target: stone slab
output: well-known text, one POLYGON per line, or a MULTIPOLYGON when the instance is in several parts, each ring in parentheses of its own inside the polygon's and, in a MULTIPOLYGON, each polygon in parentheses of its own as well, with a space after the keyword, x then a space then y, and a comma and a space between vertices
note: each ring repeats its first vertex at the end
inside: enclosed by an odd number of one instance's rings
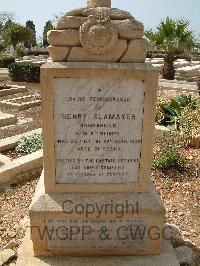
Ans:
POLYGON ((141 156, 141 150, 144 108, 144 84, 142 81, 130 80, 120 80, 112 79, 108 80, 84 79, 77 79, 71 78, 61 79, 57 78, 54 82, 54 135, 56 167, 56 184, 68 184, 103 183, 118 184, 138 182, 139 178, 139 171, 141 156), (69 157, 72 162, 67 162, 69 157))
POLYGON ((127 41, 125 40, 119 40, 116 45, 112 50, 111 52, 104 54, 91 54, 81 47, 72 47, 71 51, 67 59, 67 61, 72 62, 90 62, 88 61, 95 62, 115 62, 119 60, 126 50, 127 48, 127 41))
POLYGON ((142 39, 138 39, 132 40, 129 42, 127 51, 126 52, 122 58, 121 58, 120 62, 126 63, 125 62, 129 63, 134 62, 140 63, 144 63, 146 58, 147 49, 149 49, 150 45, 149 41, 147 39, 143 38, 142 39))
POLYGON ((163 228, 165 209, 155 189, 152 185, 149 188, 150 192, 145 193, 69 193, 45 194, 44 189, 44 180, 42 175, 39 182, 29 211, 31 230, 31 236, 34 246, 34 253, 36 256, 40 255, 55 256, 62 255, 69 256, 121 255, 159 254, 161 242, 164 234, 163 228), (104 238, 104 229, 108 232, 108 237, 104 238), (50 232, 51 236, 46 232, 50 232))
POLYGON ((76 29, 78 30, 82 24, 83 23, 85 22, 85 18, 81 17, 69 16, 64 16, 60 18, 57 24, 56 29, 60 30, 71 29, 76 29))
POLYGON ((9 74, 8 68, 0 68, 0 75, 3 76, 8 76, 9 74))
POLYGON ((49 46, 48 49, 50 56, 53 62, 61 62, 66 61, 71 49, 70 47, 58 46, 49 46))
POLYGON ((77 30, 68 29, 66 30, 53 30, 49 31, 47 36, 48 40, 49 43, 54 46, 80 46, 79 33, 79 31, 77 30))
POLYGON ((27 173, 33 170, 37 169, 42 168, 43 160, 43 154, 42 150, 40 150, 27 155, 26 155, 12 161, 5 163, 0 169, 0 185, 2 185, 8 182, 14 183, 17 181, 15 180, 19 180, 23 179, 23 174, 27 172, 27 173))
POLYGON ((113 257, 81 257, 77 258, 73 257, 34 257, 33 251, 33 247, 32 242, 29 237, 29 231, 25 237, 22 245, 19 250, 18 260, 16 266, 90 266, 103 266, 101 265, 108 266, 180 266, 179 262, 172 247, 170 242, 168 241, 163 242, 161 253, 160 255, 135 256, 113 257))
POLYGON ((29 135, 33 134, 34 133, 42 133, 42 132, 41 128, 34 130, 26 132, 27 133, 24 133, 10 137, 6 138, 0 140, 0 152, 1 152, 14 148, 19 140, 23 137, 29 135))
POLYGON ((164 79, 159 79, 159 80, 158 84, 160 89, 174 90, 183 91, 189 91, 194 92, 198 91, 197 84, 196 82, 185 82, 176 80, 172 82, 164 79))
MULTIPOLYGON (((157 79, 157 71, 149 64, 119 64, 82 62, 67 62, 65 63, 48 63, 41 68, 42 79, 42 83, 43 115, 44 148, 46 156, 44 158, 44 171, 46 192, 98 192, 102 191, 106 192, 133 191, 147 191, 147 184, 149 181, 152 153, 151 147, 154 130, 153 125, 154 125, 155 105, 153 101, 156 95, 157 79), (143 103, 144 110, 143 137, 142 137, 139 182, 115 183, 117 184, 107 183, 71 183, 64 183, 58 184, 55 179, 55 155, 54 134, 55 130, 54 121, 54 91, 58 89, 54 87, 54 83, 60 79, 66 79, 67 83, 62 85, 64 89, 64 96, 62 100, 66 102, 65 109, 68 106, 67 99, 71 96, 82 99, 82 96, 88 96, 88 88, 93 87, 97 88, 98 83, 105 85, 99 88, 99 92, 95 90, 95 95, 91 88, 91 96, 96 96, 101 95, 105 92, 112 97, 117 97, 117 87, 120 87, 123 92, 122 99, 130 88, 125 88, 127 83, 136 85, 135 89, 140 88, 145 91, 145 98, 143 103), (80 94, 75 95, 77 87, 73 86, 74 90, 69 91, 72 84, 68 87, 68 82, 72 79, 76 80, 77 77, 77 85, 80 90, 80 94), (84 84, 88 79, 90 82, 89 87, 84 90, 84 84), (109 85, 110 90, 106 90, 106 84, 109 85), (144 85, 140 84, 141 80, 144 85), (149 72, 147 76, 147 69, 149 72)), ((84 122, 84 115, 80 116, 81 114, 87 112, 87 105, 76 100, 73 106, 70 104, 70 110, 63 112, 64 117, 70 117, 70 112, 75 114, 73 119, 75 124, 79 124, 84 122), (78 108, 82 108, 81 113, 78 108), (72 112, 72 107, 74 111, 72 112)), ((96 102, 96 104, 90 101, 92 113, 103 113, 104 101, 96 102), (102 110, 98 110, 102 107, 102 110)), ((106 128, 101 135, 105 133, 112 137, 113 132, 112 128, 106 128)), ((115 112, 119 112, 123 104, 119 103, 120 107, 117 111, 117 104, 111 103, 111 109, 115 104, 115 112)), ((133 94, 128 101, 132 102, 134 99, 133 94)), ((131 110, 134 112, 134 106, 127 106, 131 110)), ((75 140, 78 139, 74 134, 71 134, 75 140)), ((65 124, 62 126, 68 127, 67 123, 63 120, 65 124)), ((86 133, 92 130, 87 127, 86 133)), ((78 146, 75 142, 74 148, 78 146)), ((67 157, 74 160, 74 157, 67 157)), ((123 111, 127 109, 123 106, 123 111)), ((111 141, 117 138, 111 138, 111 141)), ((125 130, 122 127, 122 132, 125 130)), ((118 119, 123 121, 125 119, 118 119)), ((108 124, 108 118, 106 124, 108 124)), ((82 156, 80 151, 81 158, 82 156)))
POLYGON ((144 28, 143 24, 133 19, 128 19, 126 20, 115 20, 111 21, 113 25, 114 24, 117 27, 119 35, 120 38, 129 40, 136 39, 141 39, 144 35, 144 28))
POLYGON ((78 16, 78 17, 82 16, 82 12, 86 9, 83 7, 81 8, 76 8, 67 12, 65 15, 68 16, 78 16))
POLYGON ((29 96, 24 96, 26 97, 13 98, 9 100, 6 100, 0 101, 0 107, 10 108, 13 109, 24 110, 30 108, 32 108, 36 106, 40 106, 41 104, 41 100, 32 100, 22 103, 16 103, 15 100, 22 100, 27 98, 27 99, 31 97, 29 96))
POLYGON ((0 112, 0 127, 9 126, 7 125, 16 124, 17 122, 17 118, 13 115, 5 113, 0 112))
POLYGON ((155 136, 156 138, 161 136, 168 137, 172 134, 171 133, 170 129, 167 128, 167 127, 160 125, 155 125, 155 136))
POLYGON ((19 93, 24 92, 28 90, 25 86, 12 86, 11 84, 12 88, 8 89, 6 89, 0 90, 0 97, 1 97, 5 96, 19 93))
POLYGON ((0 154, 0 160, 1 166, 11 162, 10 158, 2 154, 0 154))

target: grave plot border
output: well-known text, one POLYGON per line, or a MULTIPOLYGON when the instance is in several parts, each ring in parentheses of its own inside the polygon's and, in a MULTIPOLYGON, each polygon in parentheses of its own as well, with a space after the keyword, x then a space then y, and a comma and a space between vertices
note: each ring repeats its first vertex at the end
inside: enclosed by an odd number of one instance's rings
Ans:
MULTIPOLYGON (((44 151, 40 150, 35 152, 21 157, 12 161, 6 156, 1 154, 0 157, 0 162, 2 163, 0 169, 0 189, 8 183, 14 183, 27 179, 36 174, 41 172, 43 163, 43 152, 44 151)), ((41 129, 35 129, 37 130, 30 131, 26 133, 7 138, 0 141, 0 152, 1 152, 14 148, 21 137, 26 136, 33 133, 37 133, 41 132, 41 129)))
MULTIPOLYGON (((167 137, 166 138, 170 136, 170 134, 173 134, 173 131, 170 131, 167 127, 159 125, 155 125, 155 138, 157 138, 161 136, 167 137)), ((195 148, 200 148, 200 135, 196 135, 198 136, 195 136, 191 139, 190 140, 189 139, 190 147, 195 148)))
POLYGON ((0 90, 0 97, 11 95, 23 92, 26 92, 28 90, 25 86, 11 85, 7 85, 12 87, 10 89, 6 89, 0 90))
MULTIPOLYGON (((37 100, 24 103, 20 104, 12 102, 12 99, 8 100, 6 100, 0 101, 0 107, 3 107, 15 109, 22 110, 30 108, 41 105, 42 100, 37 100)), ((16 100, 30 98, 30 96, 26 96, 24 97, 12 98, 16 100)))

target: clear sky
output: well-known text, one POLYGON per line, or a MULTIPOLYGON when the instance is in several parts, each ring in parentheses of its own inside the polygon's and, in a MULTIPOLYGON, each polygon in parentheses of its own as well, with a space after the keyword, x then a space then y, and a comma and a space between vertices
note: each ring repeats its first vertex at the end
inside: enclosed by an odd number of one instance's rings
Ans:
MULTIPOLYGON (((200 38, 200 0, 112 0, 112 6, 125 10, 129 11, 133 14, 135 18, 144 23, 146 29, 151 28, 155 28, 160 22, 160 21, 168 16, 174 18, 184 18, 189 20, 190 24, 190 29, 194 31, 197 37, 200 38)), ((77 7, 84 6, 87 0, 17 0, 0 0, 0 11, 11 11, 15 13, 17 21, 23 24, 28 20, 33 20, 36 26, 37 36, 41 36, 42 34, 43 28, 47 20, 52 20, 54 16, 67 11, 73 8, 77 7)))

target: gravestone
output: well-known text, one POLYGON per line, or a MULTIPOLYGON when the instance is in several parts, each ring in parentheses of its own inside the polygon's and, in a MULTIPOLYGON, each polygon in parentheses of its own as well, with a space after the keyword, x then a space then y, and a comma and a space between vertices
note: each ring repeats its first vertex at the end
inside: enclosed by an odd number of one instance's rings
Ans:
MULTIPOLYGON (((157 193, 150 180, 151 162, 152 158, 157 82, 157 71, 149 64, 145 63, 146 52, 150 42, 143 37, 144 29, 143 24, 135 20, 130 13, 111 7, 111 0, 89 0, 87 7, 73 10, 65 14, 59 21, 56 30, 48 32, 49 50, 53 62, 45 64, 41 69, 42 97, 43 140, 44 156, 44 170, 30 208, 31 237, 35 256, 90 256, 153 255, 162 253, 162 261, 165 256, 163 249, 163 229, 165 209, 157 193)), ((156 265, 178 265, 176 264, 166 264, 165 260, 156 265)), ((91 262, 82 265, 96 265, 91 262)), ((108 260, 106 265, 113 265, 108 260)), ((145 265, 140 263, 131 265, 145 265)))

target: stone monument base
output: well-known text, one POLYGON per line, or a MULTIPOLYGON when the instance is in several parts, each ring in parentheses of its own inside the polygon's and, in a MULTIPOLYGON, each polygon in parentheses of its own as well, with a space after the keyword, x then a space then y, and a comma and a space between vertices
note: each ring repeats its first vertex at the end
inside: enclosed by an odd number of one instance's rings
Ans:
POLYGON ((31 238, 33 242, 34 256, 106 256, 137 255, 147 255, 160 254, 164 231, 163 227, 165 211, 164 207, 153 185, 149 185, 149 192, 103 193, 57 193, 45 194, 44 189, 44 180, 42 175, 39 183, 29 211, 31 230, 31 238))
POLYGON ((27 233, 23 243, 19 250, 19 254, 18 259, 16 266, 81 266, 103 266, 101 265, 108 266, 180 266, 179 262, 171 245, 170 241, 164 241, 161 250, 161 255, 134 256, 116 257, 79 257, 81 258, 75 257, 34 257, 32 240, 30 240, 29 233, 27 233))

